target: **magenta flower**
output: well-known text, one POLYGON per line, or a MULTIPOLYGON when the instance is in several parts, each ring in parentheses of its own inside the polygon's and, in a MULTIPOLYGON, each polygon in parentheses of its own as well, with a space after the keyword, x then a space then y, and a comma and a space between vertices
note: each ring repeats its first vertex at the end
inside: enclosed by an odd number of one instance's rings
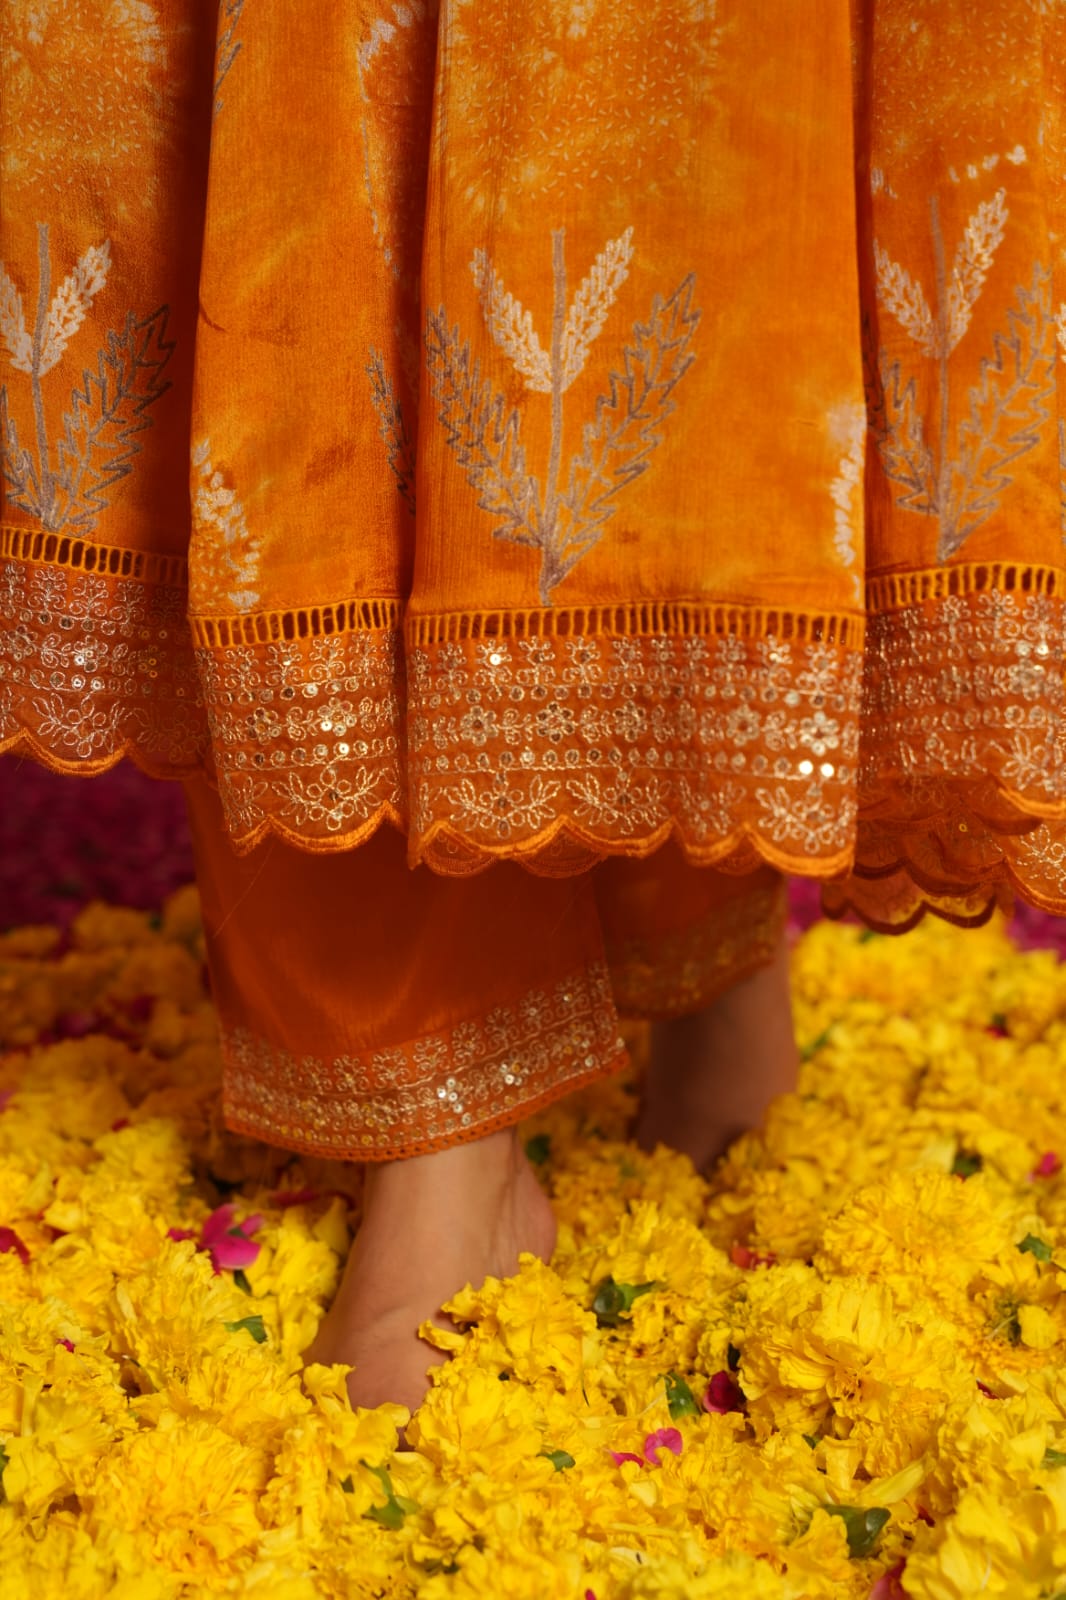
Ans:
POLYGON ((167 1230, 167 1234, 169 1238, 177 1242, 196 1237, 196 1231, 192 1229, 185 1229, 176 1227, 172 1227, 167 1230))
POLYGON ((141 993, 126 1001, 123 1005, 123 1009, 127 1017, 133 1022, 139 1024, 145 1024, 151 1020, 156 1002, 156 996, 146 993, 141 993))
POLYGON ((84 1037, 93 1032, 99 1027, 101 1020, 97 1013, 87 1010, 75 1010, 61 1015, 54 1024, 56 1034, 59 1039, 76 1039, 84 1037))
POLYGON ((743 1394, 731 1373, 724 1369, 712 1375, 702 1400, 703 1410, 713 1414, 725 1414, 744 1410, 745 1401, 743 1394))
POLYGON ((641 1456, 631 1452, 617 1452, 613 1450, 608 1450, 617 1466, 627 1461, 634 1462, 639 1465, 644 1465, 641 1456))
POLYGON ((683 1446, 682 1434, 675 1428, 663 1428, 649 1434, 644 1442, 644 1455, 649 1464, 656 1466, 660 1465, 658 1451, 663 1448, 668 1449, 677 1457, 681 1454, 683 1446))
POLYGON ((73 1353, 75 1349, 74 1343, 67 1338, 64 1337, 57 1340, 56 1342, 64 1346, 69 1351, 73 1353))
POLYGON ((264 1223, 260 1213, 247 1217, 239 1225, 233 1226, 236 1205, 230 1202, 215 1209, 204 1223, 201 1235, 201 1247, 210 1253, 216 1276, 224 1269, 242 1269, 254 1263, 261 1247, 249 1237, 264 1223))
POLYGON ((15 1252, 24 1265, 28 1265, 30 1261, 30 1254, 26 1246, 13 1229, 7 1226, 0 1226, 0 1253, 15 1252))
POLYGON ((1059 1155, 1054 1151, 1048 1151, 1043 1154, 1032 1173, 1033 1177, 1047 1178, 1055 1175, 1062 1169, 1062 1161, 1059 1155))
POLYGON ((899 1561, 877 1579, 870 1590, 868 1600, 907 1600, 907 1592, 904 1588, 901 1580, 906 1564, 905 1558, 899 1561))

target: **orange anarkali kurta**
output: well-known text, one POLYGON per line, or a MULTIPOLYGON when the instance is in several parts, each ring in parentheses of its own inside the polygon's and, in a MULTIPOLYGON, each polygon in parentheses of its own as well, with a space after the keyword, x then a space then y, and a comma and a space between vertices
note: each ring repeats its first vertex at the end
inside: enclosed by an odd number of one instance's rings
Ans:
POLYGON ((551 878, 654 852, 669 836, 690 865, 806 873, 826 880, 829 905, 901 928, 930 907, 976 921, 1010 888, 1050 910, 1066 911, 1066 765, 1063 761, 1063 419, 1066 8, 1053 0, 830 0, 811 8, 779 0, 533 0, 369 0, 315 7, 230 0, 13 0, 4 8, 0 315, 4 492, 0 587, 0 739, 68 771, 96 772, 126 753, 160 776, 209 776, 238 852, 274 836, 304 851, 352 851, 387 823, 404 831, 408 861, 459 878, 506 859, 551 878))

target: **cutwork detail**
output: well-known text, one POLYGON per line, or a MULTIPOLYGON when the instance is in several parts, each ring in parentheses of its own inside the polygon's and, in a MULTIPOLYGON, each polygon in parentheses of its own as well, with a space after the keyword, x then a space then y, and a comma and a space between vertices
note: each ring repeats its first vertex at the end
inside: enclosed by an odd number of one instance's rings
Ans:
POLYGON ((0 748, 24 737, 56 767, 86 771, 102 769, 132 750, 142 765, 162 775, 176 776, 195 769, 206 759, 208 734, 184 616, 185 594, 180 586, 55 565, 31 565, 0 560, 0 748))
POLYGON ((870 755, 860 769, 858 842, 854 876, 825 890, 826 907, 834 916, 852 908, 871 926, 906 928, 929 910, 967 924, 983 921, 1008 888, 1050 910, 1060 910, 1066 898, 1066 862, 1062 840, 1066 793, 1066 697, 1064 693, 1064 603, 1045 574, 1042 592, 994 589, 949 594, 871 616, 864 686, 863 734, 870 755))
POLYGON ((350 849, 385 819, 410 832, 413 856, 452 876, 509 856, 544 874, 576 873, 609 854, 647 855, 674 832, 690 860, 742 873, 762 863, 824 877, 855 871, 830 897, 853 905, 868 922, 900 921, 955 900, 968 921, 1008 886, 1051 911, 1066 903, 1066 719, 1063 574, 1056 568, 997 563, 958 564, 876 577, 868 583, 869 645, 863 654, 861 619, 691 605, 420 616, 407 620, 407 692, 400 601, 351 600, 298 612, 199 620, 191 649, 181 560, 8 525, 0 531, 0 749, 23 744, 57 770, 98 772, 128 754, 160 777, 214 770, 234 845, 245 851, 272 828, 307 849, 350 849), (860 676, 865 760, 857 761, 860 676))
POLYGON ((779 862, 847 864, 854 823, 853 792, 858 745, 860 652, 839 645, 774 636, 563 636, 469 639, 409 650, 409 757, 413 831, 431 864, 445 871, 474 870, 496 854, 519 854, 524 841, 557 828, 599 855, 631 843, 650 847, 675 824, 692 859, 716 860, 735 852, 747 832, 756 833, 779 862), (433 849, 436 834, 445 835, 445 850, 433 849))
POLYGON ((455 1142, 520 1119, 535 1107, 621 1065, 625 1059, 607 966, 599 961, 572 972, 549 989, 530 991, 513 1005, 495 1007, 478 1019, 392 1047, 326 1059, 311 1055, 296 1055, 241 1027, 222 1029, 223 1109, 228 1127, 271 1143, 339 1159, 383 1160, 455 1142))
POLYGON ((280 641, 256 647, 195 651, 207 707, 220 798, 231 833, 246 847, 274 821, 288 834, 325 838, 349 834, 386 816, 398 821, 405 806, 400 736, 404 712, 404 664, 399 630, 362 630, 324 637, 280 641))

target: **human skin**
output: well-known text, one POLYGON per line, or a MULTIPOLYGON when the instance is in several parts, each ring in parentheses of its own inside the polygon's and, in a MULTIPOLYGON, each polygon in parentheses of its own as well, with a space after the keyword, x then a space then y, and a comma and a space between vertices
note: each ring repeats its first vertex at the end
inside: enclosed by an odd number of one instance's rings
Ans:
MULTIPOLYGON (((370 1166, 367 1173, 363 1219, 335 1298, 305 1359, 351 1365, 348 1387, 353 1406, 373 1406, 389 1400, 416 1409, 428 1385, 427 1369, 446 1358, 417 1337, 418 1326, 431 1318, 446 1323, 438 1308, 463 1285, 514 1273, 522 1251, 550 1259, 557 1230, 551 1208, 513 1128, 426 1155, 370 1166)), ((700 1170, 708 1166, 743 1129, 757 1125, 771 1100, 795 1086, 798 1064, 788 984, 788 948, 783 934, 772 961, 727 989, 702 1011, 655 1025, 634 1138, 645 1151, 663 1143, 688 1155, 700 1170)))

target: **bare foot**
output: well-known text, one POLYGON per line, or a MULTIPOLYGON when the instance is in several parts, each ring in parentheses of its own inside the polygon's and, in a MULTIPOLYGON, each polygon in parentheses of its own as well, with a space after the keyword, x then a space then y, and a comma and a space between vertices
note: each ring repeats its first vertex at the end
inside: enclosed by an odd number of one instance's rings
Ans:
POLYGON ((336 1296, 304 1360, 352 1365, 347 1382, 352 1405, 366 1407, 394 1401, 415 1411, 428 1386, 427 1369, 446 1357, 417 1337, 418 1325, 431 1318, 448 1327, 448 1319, 438 1314, 442 1303, 468 1283, 479 1285, 487 1275, 504 1277, 516 1271, 521 1251, 549 1259, 555 1245, 556 1225, 550 1204, 538 1183, 512 1128, 426 1156, 369 1167, 362 1220, 336 1296))
POLYGON ((793 1028, 788 972, 788 946, 783 934, 773 961, 731 987, 702 1012, 653 1025, 651 1051, 634 1138, 642 1149, 652 1151, 659 1142, 689 1155, 699 1171, 707 1169, 743 1131, 759 1124, 771 1099, 795 1088, 799 1062, 793 1028))

